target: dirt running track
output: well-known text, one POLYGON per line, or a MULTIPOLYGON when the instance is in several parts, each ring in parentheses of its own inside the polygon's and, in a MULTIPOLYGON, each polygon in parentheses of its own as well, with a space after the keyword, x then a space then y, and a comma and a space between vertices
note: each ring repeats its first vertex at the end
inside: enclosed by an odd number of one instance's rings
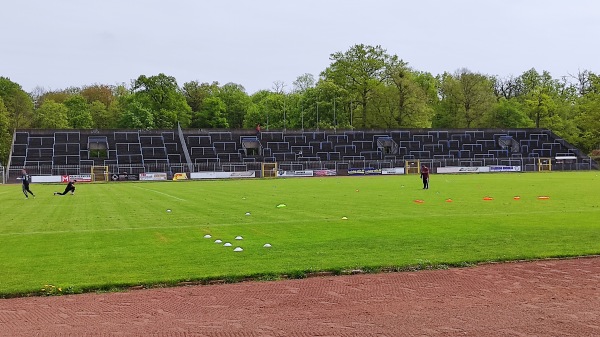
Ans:
POLYGON ((0 300, 0 336, 209 336, 214 337, 239 336, 465 336, 600 336, 600 257, 484 265, 476 267, 445 270, 311 278, 307 279, 139 290, 119 293, 92 294, 52 297, 23 298, 0 300))

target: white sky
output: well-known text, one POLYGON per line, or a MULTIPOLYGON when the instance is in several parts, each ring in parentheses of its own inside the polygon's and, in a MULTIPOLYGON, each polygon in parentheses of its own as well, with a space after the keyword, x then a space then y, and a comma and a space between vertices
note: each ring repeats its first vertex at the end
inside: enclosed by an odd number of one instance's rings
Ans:
POLYGON ((330 63, 329 54, 339 51, 345 51, 355 44, 380 45, 391 54, 396 54, 416 70, 438 74, 464 68, 489 75, 518 76, 528 69, 547 70, 556 78, 584 70, 600 73, 600 1, 593 0, 339 0, 64 0, 5 0, 0 7, 0 75, 22 85, 24 91, 31 91, 37 86, 54 90, 83 85, 129 83, 140 75, 152 76, 163 73, 176 78, 180 86, 189 81, 235 83, 243 85, 250 94, 262 89, 273 89, 273 81, 284 81, 286 90, 292 89, 292 83, 299 75, 310 73, 317 77, 330 63))

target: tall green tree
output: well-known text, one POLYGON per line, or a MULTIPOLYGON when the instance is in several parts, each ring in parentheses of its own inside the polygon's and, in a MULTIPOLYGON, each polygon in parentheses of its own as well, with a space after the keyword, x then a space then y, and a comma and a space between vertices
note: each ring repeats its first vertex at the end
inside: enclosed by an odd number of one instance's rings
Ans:
POLYGON ((534 126, 533 122, 528 117, 523 110, 522 105, 517 100, 501 97, 498 102, 493 105, 489 114, 488 113, 484 126, 490 128, 529 128, 534 126))
POLYGON ((12 135, 9 117, 9 113, 4 104, 3 98, 0 95, 0 164, 7 165, 8 158, 11 145, 12 141, 12 135))
POLYGON ((216 95, 226 106, 225 116, 226 116, 228 126, 231 128, 242 128, 244 125, 244 119, 251 103, 251 99, 246 92, 244 87, 238 84, 232 83, 228 83, 220 87, 216 95))
POLYGON ((585 90, 579 91, 584 94, 577 98, 577 102, 575 106, 577 116, 573 119, 578 130, 578 135, 577 140, 572 143, 588 153, 595 149, 600 149, 600 76, 590 72, 588 72, 588 82, 585 86, 585 90))
POLYGON ((94 100, 89 106, 89 110, 91 117, 93 121, 93 128, 98 129, 106 129, 115 128, 117 125, 117 120, 115 115, 108 109, 113 105, 115 101, 112 101, 108 107, 102 101, 94 100))
POLYGON ((178 121, 184 128, 190 124, 191 114, 191 109, 187 102, 174 77, 161 73, 158 75, 148 77, 144 75, 139 76, 134 82, 132 86, 133 95, 139 106, 143 107, 151 112, 153 116, 153 122, 156 128, 176 128, 178 121))
POLYGON ((218 93, 219 89, 219 82, 205 83, 201 83, 197 81, 191 81, 183 84, 182 89, 183 96, 185 97, 187 103, 190 107, 193 112, 198 112, 201 110, 204 99, 214 96, 218 93))
POLYGON ((36 104, 40 105, 46 100, 52 100, 57 103, 64 103, 66 100, 75 95, 80 95, 81 89, 76 87, 67 87, 69 88, 59 90, 47 91, 43 92, 37 99, 36 104))
POLYGON ((115 87, 107 85, 95 84, 96 85, 84 86, 81 90, 79 94, 85 98, 88 104, 91 104, 96 101, 102 103, 106 109, 117 99, 114 93, 115 87))
POLYGON ((436 82, 434 77, 429 74, 416 72, 409 68, 407 63, 406 63, 394 55, 390 59, 387 66, 387 70, 389 74, 390 89, 387 95, 395 101, 390 106, 391 117, 395 120, 394 124, 389 123, 390 127, 430 127, 433 114, 433 102, 437 100, 435 89, 436 82))
POLYGON ((197 127, 202 128, 228 128, 229 125, 225 116, 226 110, 227 108, 225 104, 220 98, 216 97, 209 97, 204 100, 200 113, 201 118, 200 123, 197 127))
POLYGON ((349 94, 357 104, 357 110, 360 114, 360 118, 355 118, 355 127, 364 128, 373 127, 377 122, 369 118, 369 103, 376 88, 380 86, 388 79, 389 75, 386 66, 389 62, 391 57, 381 46, 372 46, 361 44, 353 46, 345 52, 337 52, 330 55, 331 65, 321 73, 321 77, 326 80, 334 83, 349 93, 349 94))
POLYGON ((446 73, 441 76, 440 83, 440 92, 441 101, 438 107, 434 127, 467 128, 480 127, 484 127, 486 119, 485 115, 490 112, 493 105, 496 100, 493 88, 493 81, 485 75, 474 73, 466 69, 462 69, 453 74, 446 73))
POLYGON ((128 96, 124 96, 119 99, 119 104, 122 110, 119 119, 118 125, 120 128, 135 129, 152 129, 156 128, 154 121, 154 114, 150 109, 139 101, 135 99, 134 95, 130 95, 128 96))
POLYGON ((64 105, 68 110, 67 114, 69 126, 70 128, 81 129, 89 129, 93 127, 94 122, 92 116, 90 112, 90 108, 85 98, 78 94, 77 95, 73 95, 64 101, 64 105))
POLYGON ((27 128, 31 126, 31 124, 33 113, 33 99, 22 89, 20 85, 5 77, 0 77, 0 97, 2 98, 9 117, 9 122, 12 129, 27 128))
POLYGON ((254 94, 252 98, 254 105, 253 109, 250 109, 248 113, 248 121, 247 127, 253 127, 257 124, 260 123, 265 130, 274 129, 279 129, 283 128, 283 121, 284 103, 285 95, 281 93, 276 93, 264 90, 266 91, 260 91, 254 94))
POLYGON ((35 126, 40 128, 47 129, 65 129, 70 128, 68 117, 69 109, 62 103, 58 103, 50 99, 45 99, 41 105, 35 112, 35 126))
POLYGON ((298 76, 296 80, 293 83, 293 92, 298 93, 302 93, 316 85, 316 81, 313 75, 309 73, 305 73, 305 74, 298 76))

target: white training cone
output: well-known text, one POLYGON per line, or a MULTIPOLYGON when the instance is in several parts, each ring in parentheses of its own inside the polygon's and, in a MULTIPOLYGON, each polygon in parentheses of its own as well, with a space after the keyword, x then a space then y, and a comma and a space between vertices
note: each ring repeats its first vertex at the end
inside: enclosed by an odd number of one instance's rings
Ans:
POLYGON ((205 237, 203 238, 208 238, 206 239, 213 237, 209 234, 207 234, 203 236, 205 237))
POLYGON ((270 248, 273 246, 271 244, 267 243, 262 246, 265 248, 270 248))
POLYGON ((166 212, 170 213, 171 211, 171 209, 167 209, 166 212))
POLYGON ((228 242, 227 242, 222 246, 228 247, 232 246, 232 244, 228 242))
POLYGON ((218 239, 213 242, 217 243, 222 243, 222 240, 218 239))
POLYGON ((236 236, 235 239, 237 240, 241 240, 244 238, 241 236, 236 236))
POLYGON ((246 212, 245 214, 246 216, 250 216, 252 214, 250 212, 246 212))
POLYGON ((240 247, 236 247, 234 250, 234 252, 240 252, 244 250, 240 247))
POLYGON ((349 219, 345 216, 341 218, 343 219, 341 220, 345 220, 349 219))

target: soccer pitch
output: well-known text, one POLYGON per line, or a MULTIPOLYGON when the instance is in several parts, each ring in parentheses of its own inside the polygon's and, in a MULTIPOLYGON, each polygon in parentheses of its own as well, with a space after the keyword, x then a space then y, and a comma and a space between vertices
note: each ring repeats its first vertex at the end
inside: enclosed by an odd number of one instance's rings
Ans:
POLYGON ((577 172, 432 175, 429 190, 423 190, 419 176, 376 176, 168 182, 149 182, 78 184, 76 195, 53 196, 53 191, 63 191, 64 185, 31 184, 31 188, 38 198, 25 200, 20 185, 0 185, 1 222, 0 229, 0 297, 33 294, 49 294, 120 289, 138 285, 151 286, 215 280, 235 281, 246 278, 275 279, 282 277, 302 277, 311 272, 327 271, 343 273, 358 269, 368 271, 468 265, 481 262, 600 254, 600 177, 594 172, 577 172), (237 246, 244 251, 233 252, 237 246))

